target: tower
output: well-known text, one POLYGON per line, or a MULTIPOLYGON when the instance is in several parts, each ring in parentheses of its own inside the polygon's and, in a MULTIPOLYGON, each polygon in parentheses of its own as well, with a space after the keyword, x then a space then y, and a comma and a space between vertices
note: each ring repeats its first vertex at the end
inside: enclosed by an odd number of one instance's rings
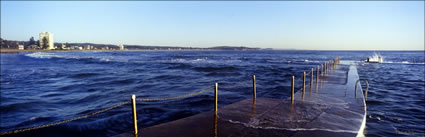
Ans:
POLYGON ((40 41, 40 45, 43 49, 47 49, 49 50, 54 49, 54 47, 53 34, 49 32, 42 32, 39 34, 40 38, 39 43, 40 41), (47 46, 45 47, 42 46, 47 46))

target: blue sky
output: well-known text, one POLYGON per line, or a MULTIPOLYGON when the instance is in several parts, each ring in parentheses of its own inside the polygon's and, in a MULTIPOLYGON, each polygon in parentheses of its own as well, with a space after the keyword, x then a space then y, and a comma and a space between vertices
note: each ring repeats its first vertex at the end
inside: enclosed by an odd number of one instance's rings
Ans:
POLYGON ((85 42, 109 44, 125 44, 205 47, 226 45, 284 49, 342 50, 424 50, 424 1, 410 1, 406 2, 394 1, 276 1, 261 2, 257 1, 234 1, 230 2, 218 1, 206 1, 202 2, 192 1, 161 1, 157 2, 143 1, 106 2, 102 1, 63 1, 59 2, 51 1, 1 1, 1 38, 11 40, 27 40, 33 35, 37 41, 39 32, 48 31, 54 33, 55 42, 85 42))

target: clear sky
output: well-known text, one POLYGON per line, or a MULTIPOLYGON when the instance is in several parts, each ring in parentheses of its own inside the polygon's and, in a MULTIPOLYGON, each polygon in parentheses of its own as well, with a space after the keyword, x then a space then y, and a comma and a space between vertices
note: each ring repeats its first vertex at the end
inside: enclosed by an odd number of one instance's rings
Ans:
POLYGON ((219 1, 206 1, 202 2, 192 1, 161 1, 157 2, 143 1, 106 2, 102 1, 64 1, 60 2, 48 1, 1 1, 1 38, 11 40, 27 40, 33 35, 37 41, 39 32, 48 31, 54 33, 54 42, 85 42, 109 44, 125 44, 200 47, 221 46, 225 45, 285 49, 341 50, 424 50, 424 1, 410 1, 406 2, 396 1, 293 1, 269 1, 265 2, 253 1, 235 1, 231 2, 219 1))

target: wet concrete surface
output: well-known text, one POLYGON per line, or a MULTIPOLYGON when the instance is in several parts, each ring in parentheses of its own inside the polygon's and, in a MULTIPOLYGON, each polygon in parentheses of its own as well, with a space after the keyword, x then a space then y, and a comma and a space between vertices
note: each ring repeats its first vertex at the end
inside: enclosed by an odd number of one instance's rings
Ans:
MULTIPOLYGON (((221 137, 303 137, 307 136, 311 137, 342 137, 363 136, 362 132, 364 128, 366 106, 365 105, 363 94, 359 85, 357 93, 354 92, 355 81, 359 79, 355 65, 346 64, 344 65, 338 65, 338 67, 322 77, 318 82, 314 81, 313 87, 309 87, 310 83, 306 83, 307 86, 304 94, 301 89, 296 92, 294 104, 292 104, 290 98, 284 100, 267 98, 248 99, 219 108, 217 116, 213 111, 203 113, 171 122, 141 129, 138 136, 143 137, 221 137)), ((133 136, 132 132, 115 136, 118 137, 124 137, 133 136)))

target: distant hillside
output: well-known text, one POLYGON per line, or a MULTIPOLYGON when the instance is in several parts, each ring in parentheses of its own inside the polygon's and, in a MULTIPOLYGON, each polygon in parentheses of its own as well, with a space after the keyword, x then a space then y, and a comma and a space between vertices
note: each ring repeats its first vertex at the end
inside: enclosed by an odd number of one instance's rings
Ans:
POLYGON ((222 50, 259 50, 262 48, 254 48, 239 46, 241 47, 227 46, 218 46, 214 47, 211 47, 207 49, 222 50))
MULTIPOLYGON (((234 46, 219 46, 206 48, 192 47, 188 47, 168 46, 156 46, 136 45, 125 45, 124 43, 124 47, 129 50, 259 50, 262 48, 254 48, 239 46, 240 47, 234 46)), ((95 48, 100 49, 107 47, 109 47, 109 49, 118 49, 120 48, 116 45, 110 44, 106 44, 86 43, 63 43, 57 42, 53 44, 58 47, 59 47, 63 44, 64 44, 68 47, 75 46, 85 47, 89 45, 95 48)), ((17 45, 20 44, 24 45, 25 49, 31 45, 38 45, 38 41, 31 42, 27 41, 6 40, 2 39, 1 40, 1 48, 6 48, 15 49, 19 46, 17 45)))

